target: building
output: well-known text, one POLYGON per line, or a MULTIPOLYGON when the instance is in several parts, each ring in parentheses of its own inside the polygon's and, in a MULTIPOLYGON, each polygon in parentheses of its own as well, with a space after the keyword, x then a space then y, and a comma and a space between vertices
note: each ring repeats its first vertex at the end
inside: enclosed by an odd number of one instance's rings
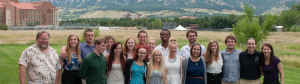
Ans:
POLYGON ((0 24, 5 24, 8 26, 25 26, 44 25, 58 25, 57 18, 57 8, 54 6, 49 2, 44 1, 38 2, 23 2, 21 3, 16 0, 0 0, 0 24))

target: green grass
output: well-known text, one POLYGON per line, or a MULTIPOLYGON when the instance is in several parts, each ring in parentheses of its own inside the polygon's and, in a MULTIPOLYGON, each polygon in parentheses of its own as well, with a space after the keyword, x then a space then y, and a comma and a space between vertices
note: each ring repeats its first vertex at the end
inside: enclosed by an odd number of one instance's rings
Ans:
MULTIPOLYGON (((29 46, 31 45, 17 45, 11 44, 13 45, 0 45, 0 75, 0 84, 18 84, 18 60, 23 50, 29 46)), ((58 45, 53 45, 53 48, 58 49, 59 49, 60 46, 58 45)))
MULTIPOLYGON (((29 46, 31 45, 12 44, 4 44, 6 45, 1 44, 0 47, 0 75, 0 84, 17 84, 19 83, 18 76, 18 60, 23 50, 29 46)), ((288 84, 300 84, 300 80, 299 82, 300 76, 300 67, 293 66, 288 63, 283 62, 285 75, 285 83, 288 84)), ((53 48, 57 49, 57 52, 61 46, 62 45, 52 45, 53 48)), ((207 42, 203 42, 203 43, 205 46, 207 42)), ((221 44, 219 45, 224 46, 224 44, 221 44)), ((299 49, 295 47, 298 51, 299 49)), ((180 44, 181 46, 184 44, 180 44)), ((178 43, 183 43, 181 42, 180 42, 178 43)))

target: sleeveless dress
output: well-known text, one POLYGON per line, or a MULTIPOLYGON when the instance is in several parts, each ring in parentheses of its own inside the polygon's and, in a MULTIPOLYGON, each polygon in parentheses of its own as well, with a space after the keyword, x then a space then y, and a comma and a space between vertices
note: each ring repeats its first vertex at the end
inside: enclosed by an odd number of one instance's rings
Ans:
POLYGON ((180 56, 176 56, 176 58, 170 59, 169 57, 165 57, 165 67, 166 67, 168 71, 167 76, 168 84, 181 84, 180 67, 181 69, 180 64, 181 66, 180 61, 180 56))
POLYGON ((162 76, 162 72, 161 72, 157 70, 154 70, 153 69, 152 74, 150 78, 150 84, 163 84, 162 76))
POLYGON ((187 71, 187 74, 185 84, 205 84, 205 83, 204 79, 202 80, 198 78, 194 78, 197 77, 202 77, 204 78, 205 70, 204 71, 205 67, 202 61, 204 60, 200 59, 200 61, 196 62, 194 62, 190 59, 189 59, 187 71))
POLYGON ((124 84, 124 76, 122 70, 121 64, 112 64, 112 68, 110 72, 109 71, 109 75, 107 79, 107 84, 124 84))
POLYGON ((67 57, 63 60, 64 66, 63 65, 64 71, 62 73, 62 79, 61 83, 64 84, 81 84, 81 79, 79 70, 80 66, 80 61, 79 63, 78 58, 76 54, 72 54, 71 59, 71 60, 70 64, 67 57))
POLYGON ((130 84, 145 84, 145 79, 144 79, 146 71, 146 67, 145 64, 141 66, 136 64, 136 62, 135 60, 132 64, 131 71, 130 69, 131 73, 131 77, 130 84))

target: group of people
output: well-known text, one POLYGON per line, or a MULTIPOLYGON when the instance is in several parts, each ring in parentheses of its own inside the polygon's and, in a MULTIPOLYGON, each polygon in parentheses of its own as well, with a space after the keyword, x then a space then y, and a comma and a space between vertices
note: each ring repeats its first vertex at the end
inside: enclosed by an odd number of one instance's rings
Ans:
POLYGON ((118 42, 111 36, 94 40, 95 38, 94 33, 92 29, 87 29, 83 32, 85 41, 81 43, 78 36, 73 34, 69 35, 67 39, 67 45, 62 47, 59 54, 56 53, 56 50, 49 46, 50 33, 43 31, 37 33, 36 38, 36 43, 25 49, 19 59, 19 76, 20 84, 87 84, 260 84, 260 77, 264 75, 263 84, 284 84, 284 77, 282 64, 280 63, 280 59, 275 56, 272 45, 265 43, 261 48, 261 52, 256 50, 256 42, 254 38, 249 38, 247 44, 247 49, 243 52, 235 48, 236 40, 234 36, 230 35, 225 38, 226 49, 221 51, 219 45, 218 41, 210 41, 206 47, 198 43, 197 42, 198 33, 193 30, 186 31, 186 37, 189 42, 180 49, 179 48, 176 39, 171 36, 171 32, 165 28, 161 30, 160 35, 161 43, 156 46, 156 40, 152 39, 148 40, 148 33, 144 30, 139 31, 137 35, 138 42, 135 38, 130 37, 126 39, 124 43, 118 42))

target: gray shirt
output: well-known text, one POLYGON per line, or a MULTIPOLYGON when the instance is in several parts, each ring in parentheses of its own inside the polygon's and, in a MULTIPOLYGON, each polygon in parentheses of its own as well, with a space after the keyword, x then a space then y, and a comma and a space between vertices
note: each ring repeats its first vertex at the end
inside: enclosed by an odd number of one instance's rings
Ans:
POLYGON ((239 55, 241 51, 239 50, 233 50, 233 52, 231 53, 225 51, 227 50, 225 50, 221 52, 221 56, 222 54, 224 64, 223 65, 223 79, 221 79, 225 82, 237 82, 240 78, 240 68, 239 59, 239 55))

